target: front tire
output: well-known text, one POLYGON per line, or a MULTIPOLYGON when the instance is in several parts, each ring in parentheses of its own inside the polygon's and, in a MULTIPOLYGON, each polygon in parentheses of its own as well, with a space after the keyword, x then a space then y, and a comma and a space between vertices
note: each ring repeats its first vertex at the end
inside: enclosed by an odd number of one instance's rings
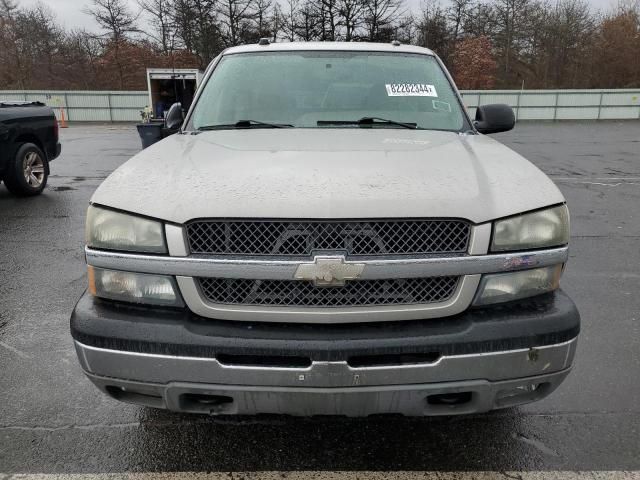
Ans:
POLYGON ((4 178, 4 182, 8 190, 15 195, 24 196, 32 196, 40 194, 46 186, 48 178, 48 162, 46 156, 39 147, 31 143, 25 143, 20 146, 17 151, 13 162, 10 163, 8 171, 4 178))

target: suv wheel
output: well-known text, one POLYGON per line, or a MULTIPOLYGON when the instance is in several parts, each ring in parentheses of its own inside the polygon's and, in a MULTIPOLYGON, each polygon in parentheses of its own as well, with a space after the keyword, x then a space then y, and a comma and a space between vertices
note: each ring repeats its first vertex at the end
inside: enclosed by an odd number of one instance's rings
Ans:
POLYGON ((31 196, 40 194, 46 185, 48 177, 48 162, 45 155, 35 144, 29 143, 25 143, 18 148, 14 161, 9 166, 9 170, 4 178, 4 182, 8 190, 16 195, 25 196, 31 196))

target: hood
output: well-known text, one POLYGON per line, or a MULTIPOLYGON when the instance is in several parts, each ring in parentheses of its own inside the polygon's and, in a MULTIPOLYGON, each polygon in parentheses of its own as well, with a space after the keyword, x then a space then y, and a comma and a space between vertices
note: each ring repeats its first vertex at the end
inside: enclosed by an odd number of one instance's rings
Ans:
POLYGON ((563 202, 563 197, 551 180, 531 163, 503 145, 485 136, 421 130, 343 128, 337 129, 266 129, 211 131, 195 135, 174 135, 143 151, 124 164, 106 179, 94 194, 91 202, 180 224, 195 218, 296 218, 315 219, 414 218, 439 217, 462 218, 479 223, 563 202))

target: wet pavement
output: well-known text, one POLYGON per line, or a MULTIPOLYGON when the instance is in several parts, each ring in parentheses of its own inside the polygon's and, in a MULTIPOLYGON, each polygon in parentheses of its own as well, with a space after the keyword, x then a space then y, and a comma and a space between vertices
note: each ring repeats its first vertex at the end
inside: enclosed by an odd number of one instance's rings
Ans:
POLYGON ((472 470, 640 470, 640 165, 640 122, 597 123, 519 124, 515 131, 495 136, 529 158, 556 181, 568 200, 572 213, 571 259, 561 283, 581 310, 583 325, 574 372, 551 397, 529 406, 477 416, 416 419, 398 417, 297 419, 280 417, 214 418, 176 414, 121 404, 104 396, 85 379, 76 361, 68 328, 69 314, 86 285, 83 252, 83 217, 92 192, 111 171, 140 149, 134 126, 78 126, 62 131, 63 155, 53 163, 49 186, 42 197, 15 199, 0 185, 0 473, 34 472, 69 473, 189 471, 472 470))

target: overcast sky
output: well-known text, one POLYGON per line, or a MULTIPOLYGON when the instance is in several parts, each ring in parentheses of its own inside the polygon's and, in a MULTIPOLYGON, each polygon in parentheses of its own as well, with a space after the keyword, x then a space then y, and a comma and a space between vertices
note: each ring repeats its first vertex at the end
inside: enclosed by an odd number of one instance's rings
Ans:
MULTIPOLYGON (((50 7, 54 12, 58 21, 68 28, 76 28, 81 27, 90 30, 96 30, 97 26, 91 17, 82 12, 83 8, 90 3, 89 0, 18 0, 18 4, 29 6, 40 2, 50 7)), ((616 4, 618 0, 588 0, 594 9, 601 9, 605 10, 616 4)), ((422 0, 406 0, 412 9, 418 11, 422 0)), ((139 9, 135 0, 127 0, 136 13, 139 9)), ((447 0, 441 0, 442 5, 446 5, 447 0)))

